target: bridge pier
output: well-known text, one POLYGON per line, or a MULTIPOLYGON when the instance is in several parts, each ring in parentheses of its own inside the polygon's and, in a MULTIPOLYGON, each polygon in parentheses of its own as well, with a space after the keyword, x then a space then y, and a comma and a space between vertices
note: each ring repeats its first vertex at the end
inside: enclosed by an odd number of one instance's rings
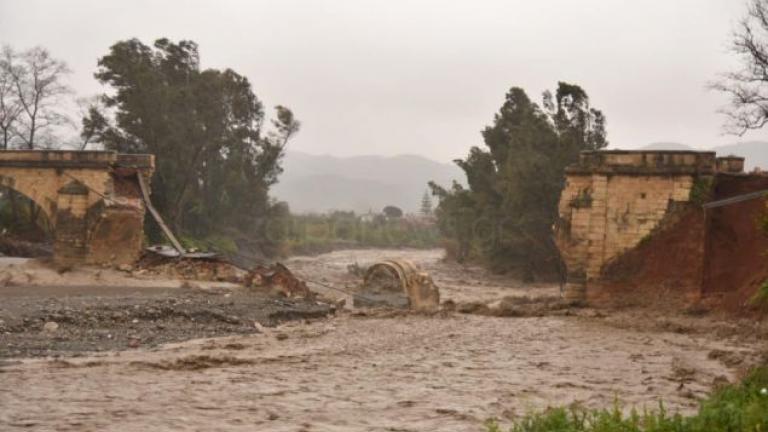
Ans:
POLYGON ((0 152, 0 185, 8 187, 26 196, 36 203, 47 216, 53 229, 54 251, 54 261, 61 266, 70 266, 87 263, 116 265, 133 263, 141 254, 143 238, 143 220, 146 209, 138 184, 138 176, 143 176, 148 183, 154 169, 154 159, 152 155, 125 155, 107 151, 31 151, 12 150, 0 152))

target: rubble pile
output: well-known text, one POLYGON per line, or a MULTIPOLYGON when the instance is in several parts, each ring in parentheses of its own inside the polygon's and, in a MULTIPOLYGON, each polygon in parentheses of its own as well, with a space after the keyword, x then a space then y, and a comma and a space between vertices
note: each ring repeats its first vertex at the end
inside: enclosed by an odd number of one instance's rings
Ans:
POLYGON ((305 282, 297 278, 287 267, 280 263, 277 263, 271 266, 257 266, 247 274, 243 284, 249 287, 264 287, 268 288, 275 293, 291 298, 315 298, 314 292, 310 291, 305 282))
POLYGON ((147 253, 138 263, 136 268, 127 269, 137 276, 146 275, 160 275, 176 279, 202 281, 229 282, 252 288, 264 289, 272 293, 283 297, 309 299, 314 298, 314 293, 310 291, 305 282, 297 278, 285 265, 278 263, 269 266, 257 265, 252 270, 246 270, 218 257, 200 258, 170 257, 152 253, 147 253))
POLYGON ((245 335, 263 333, 265 329, 292 320, 321 319, 333 313, 331 306, 303 299, 276 298, 264 293, 235 288, 221 288, 209 290, 178 289, 174 288, 145 290, 107 290, 97 287, 59 287, 63 295, 51 296, 47 293, 21 289, 23 293, 4 298, 0 316, 0 333, 4 340, 0 347, 0 360, 11 357, 78 356, 85 352, 121 350, 150 347, 193 339, 241 334, 245 335))
POLYGON ((167 257, 150 253, 143 256, 134 269, 127 269, 138 275, 159 275, 171 278, 187 280, 209 281, 228 282, 242 284, 246 279, 248 272, 232 264, 217 258, 197 259, 189 258, 167 257))

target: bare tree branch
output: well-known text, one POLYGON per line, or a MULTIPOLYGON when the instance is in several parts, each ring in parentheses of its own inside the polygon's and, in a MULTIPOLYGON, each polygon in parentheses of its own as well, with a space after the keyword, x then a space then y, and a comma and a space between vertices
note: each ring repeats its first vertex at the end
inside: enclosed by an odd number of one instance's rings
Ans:
POLYGON ((729 96, 729 106, 718 111, 726 116, 725 131, 741 136, 750 130, 760 129, 768 123, 768 0, 751 0, 746 16, 742 19, 733 35, 731 49, 741 60, 741 69, 721 75, 720 80, 714 83, 710 87, 715 90, 723 92, 729 96))
POLYGON ((63 76, 71 72, 64 62, 53 58, 47 50, 41 47, 36 47, 18 54, 9 47, 4 47, 3 52, 3 67, 15 92, 15 97, 21 109, 12 129, 25 148, 30 149, 36 148, 36 138, 44 131, 54 126, 65 124, 70 121, 66 115, 58 111, 62 103, 62 97, 71 94, 70 88, 62 83, 63 76))
POLYGON ((10 72, 10 65, 7 58, 13 54, 9 47, 5 46, 2 50, 0 57, 0 134, 2 134, 0 143, 1 149, 8 149, 15 134, 15 126, 18 118, 22 111, 22 106, 16 94, 12 76, 10 72))

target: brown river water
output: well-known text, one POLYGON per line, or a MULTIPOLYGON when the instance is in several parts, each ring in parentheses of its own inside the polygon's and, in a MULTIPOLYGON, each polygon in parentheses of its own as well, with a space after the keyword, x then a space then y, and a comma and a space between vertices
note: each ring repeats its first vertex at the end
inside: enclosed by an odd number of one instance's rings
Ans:
MULTIPOLYGON (((309 322, 292 322, 251 335, 195 340, 149 350, 139 349, 67 359, 19 359, 0 367, 0 430, 77 431, 479 431, 487 418, 497 418, 503 423, 527 412, 575 402, 589 407, 611 407, 617 399, 627 407, 656 409, 661 398, 670 411, 692 412, 717 380, 734 380, 742 361, 760 351, 760 344, 707 331, 664 331, 652 326, 624 325, 638 316, 613 312, 586 313, 528 318, 502 318, 452 313, 425 315, 344 312, 335 317, 309 322), (712 352, 730 352, 731 363, 712 352)), ((432 272, 444 299, 493 301, 505 295, 552 295, 558 287, 526 285, 487 274, 476 268, 462 268, 440 262, 440 251, 373 251, 341 251, 312 258, 296 258, 287 263, 292 269, 324 284, 343 287, 354 283, 345 266, 353 262, 365 264, 383 257, 406 257, 432 272)))

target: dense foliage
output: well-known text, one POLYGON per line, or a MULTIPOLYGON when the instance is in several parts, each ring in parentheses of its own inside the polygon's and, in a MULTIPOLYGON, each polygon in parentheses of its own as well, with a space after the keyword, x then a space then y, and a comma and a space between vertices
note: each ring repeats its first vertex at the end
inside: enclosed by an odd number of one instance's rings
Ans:
POLYGON ((256 239, 264 238, 264 230, 272 208, 267 192, 281 171, 280 161, 289 138, 298 131, 299 124, 287 108, 277 106, 272 132, 264 132, 265 113, 262 104, 253 92, 248 79, 232 70, 201 69, 197 45, 191 41, 172 42, 161 38, 150 47, 135 39, 115 43, 100 60, 96 79, 112 88, 102 96, 106 111, 92 106, 83 121, 83 138, 125 153, 150 153, 156 156, 156 171, 152 180, 153 202, 172 227, 181 235, 202 238, 225 235, 231 238, 256 239))
POLYGON ((326 215, 295 215, 274 221, 270 225, 269 236, 282 245, 281 255, 324 253, 335 249, 373 247, 394 248, 398 247, 427 248, 439 247, 441 239, 437 228, 430 220, 414 217, 388 217, 382 214, 362 217, 356 215, 352 212, 337 211, 326 215))
MULTIPOLYGON (((768 431, 768 366, 754 370, 741 384, 726 387, 717 391, 708 399, 702 402, 697 414, 687 417, 677 414, 671 415, 664 410, 663 405, 656 411, 646 411, 640 415, 635 410, 626 416, 618 406, 608 410, 589 410, 575 407, 551 409, 542 413, 528 415, 514 423, 509 430, 513 432, 675 432, 753 431, 768 431)), ((494 420, 486 424, 488 432, 498 432, 502 430, 494 420)))
POLYGON ((552 237, 552 227, 556 220, 559 194, 564 184, 564 168, 577 160, 580 151, 601 149, 607 145, 604 115, 590 106, 586 92, 578 86, 560 82, 555 94, 545 91, 541 106, 531 100, 523 89, 514 87, 509 91, 491 126, 486 127, 481 133, 487 148, 472 147, 466 159, 454 161, 465 171, 468 189, 455 182, 450 190, 430 182, 433 193, 440 199, 436 212, 442 233, 454 241, 454 253, 459 261, 473 257, 483 259, 493 270, 500 271, 518 268, 531 275, 554 267, 556 253, 552 237))

